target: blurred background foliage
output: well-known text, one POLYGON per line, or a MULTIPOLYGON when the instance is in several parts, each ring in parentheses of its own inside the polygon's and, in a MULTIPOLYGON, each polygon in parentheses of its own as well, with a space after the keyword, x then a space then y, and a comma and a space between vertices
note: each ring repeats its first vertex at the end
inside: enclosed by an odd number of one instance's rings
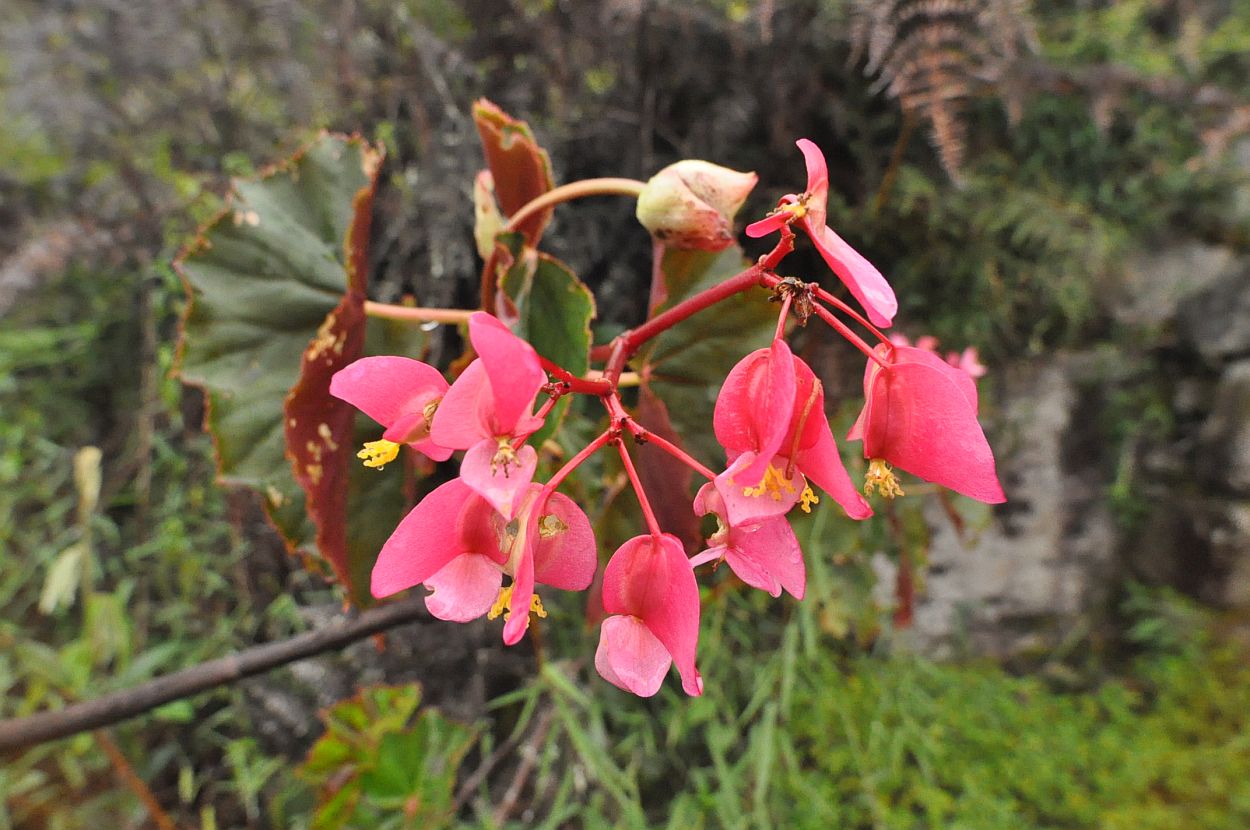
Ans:
MULTIPOLYGON (((387 145, 372 248, 374 295, 388 301, 412 292, 428 305, 471 305, 476 294, 469 189, 480 159, 467 108, 481 94, 531 122, 564 181, 598 175, 648 176, 668 161, 695 156, 760 173, 762 183, 742 214, 757 215, 800 180, 794 137, 817 136, 831 159, 831 220, 892 278, 908 319, 951 345, 976 344, 992 367, 1071 346, 1140 338, 1113 320, 1125 257, 1153 241, 1178 235, 1250 248, 1247 169, 1235 150, 1250 121, 1250 6, 1245 0, 1158 0, 950 3, 926 19, 925 2, 634 0, 603 2, 441 0, 7 0, 0 9, 0 716, 11 717, 91 696, 310 626, 337 596, 284 554, 249 498, 217 489, 198 396, 169 378, 182 289, 167 264, 197 225, 218 211, 229 175, 250 175, 325 128, 360 132, 387 145)), ((912 653, 891 618, 896 586, 878 583, 873 554, 913 556, 922 590, 925 523, 906 501, 893 519, 852 527, 823 509, 803 528, 811 585, 802 604, 746 592, 723 571, 708 584, 699 655, 709 694, 691 702, 666 686, 654 700, 634 700, 593 677, 594 630, 581 627, 581 597, 558 597, 534 650, 505 658, 495 645, 473 651, 487 681, 477 711, 425 692, 456 715, 437 715, 412 685, 367 689, 323 715, 332 727, 314 748, 264 739, 267 712, 238 687, 175 703, 133 722, 7 757, 0 773, 0 827, 684 827, 1243 827, 1250 823, 1250 682, 1241 627, 1165 589, 1117 589, 1112 627, 1004 666, 973 659, 937 664, 912 653)), ((644 314, 648 246, 625 203, 557 214, 549 246, 595 288, 605 324, 630 325, 644 314)), ((1148 384, 1117 402, 1111 422, 1088 425, 1110 458, 1145 430, 1167 431, 1171 415, 1148 384)), ((1128 471, 1108 495, 1126 522, 1146 510, 1128 471)), ((630 535, 629 515, 607 504, 598 518, 604 540, 630 535)), ((853 398, 858 370, 829 354, 824 369, 853 398)), ((816 274, 815 259, 802 250, 786 266, 816 274)), ((432 360, 455 356, 435 339, 432 360)))

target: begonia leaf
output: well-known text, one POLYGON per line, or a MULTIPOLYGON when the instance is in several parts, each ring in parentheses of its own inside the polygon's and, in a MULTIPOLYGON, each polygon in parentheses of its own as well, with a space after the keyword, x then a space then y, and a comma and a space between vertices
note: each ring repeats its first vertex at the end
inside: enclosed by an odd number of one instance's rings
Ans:
MULTIPOLYGON (((500 244, 509 250, 510 265, 501 277, 500 288, 508 303, 501 316, 515 334, 529 342, 540 355, 579 377, 588 371, 591 336, 590 322, 596 314, 593 293, 568 267, 554 257, 524 246, 520 233, 500 236, 500 244)), ((558 426, 569 406, 572 396, 566 396, 554 407, 545 424, 531 439, 533 446, 539 446, 558 426)))
MULTIPOLYGON (((642 376, 647 387, 664 402, 675 430, 683 439, 684 448, 705 464, 722 469, 725 459, 712 430, 714 405, 719 388, 732 367, 748 352, 768 345, 777 320, 777 307, 769 303, 763 289, 739 293, 693 316, 659 336, 643 354, 642 376)), ((740 272, 750 265, 739 247, 735 244, 719 252, 666 250, 661 263, 668 292, 667 302, 657 309, 657 313, 740 272)))
MULTIPOLYGON (((554 181, 549 156, 538 144, 527 122, 512 118, 493 103, 483 97, 473 105, 473 118, 482 142, 487 164, 493 179, 495 196, 499 208, 505 216, 510 216, 531 200, 554 188, 554 181)), ((547 209, 522 222, 518 228, 531 246, 536 244, 551 216, 551 209, 547 209)))
POLYGON ((348 509, 348 464, 356 446, 353 409, 328 395, 329 375, 363 353, 365 269, 369 214, 380 153, 361 139, 325 135, 255 181, 235 181, 229 209, 206 227, 176 263, 190 298, 183 322, 180 371, 184 381, 204 388, 207 406, 206 425, 215 440, 220 480, 261 492, 269 515, 292 550, 311 550, 315 542, 353 598, 368 584, 353 580, 351 573, 369 570, 352 564, 345 540, 356 536, 342 521, 348 509))

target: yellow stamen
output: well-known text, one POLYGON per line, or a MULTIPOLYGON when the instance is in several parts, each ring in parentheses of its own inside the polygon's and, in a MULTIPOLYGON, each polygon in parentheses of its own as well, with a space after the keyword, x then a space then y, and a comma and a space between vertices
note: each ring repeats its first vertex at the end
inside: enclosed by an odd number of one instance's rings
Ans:
POLYGON ((777 210, 791 213, 796 220, 804 217, 807 213, 806 198, 801 198, 800 201, 782 206, 777 210))
POLYGON ((766 493, 775 501, 782 501, 783 491, 793 493, 795 489, 794 485, 788 480, 783 471, 770 463, 757 486, 743 488, 743 494, 750 497, 760 497, 766 493))
POLYGON ((504 477, 508 476, 510 472, 510 467, 518 463, 517 455, 511 444, 511 436, 498 437, 498 448, 491 462, 491 469, 492 475, 497 474, 498 469, 502 466, 504 477))
POLYGON ((381 469, 397 457, 400 445, 385 439, 381 439, 376 441, 366 442, 361 450, 357 453, 357 457, 363 460, 364 466, 372 468, 381 469))
MULTIPOLYGON (((510 604, 513 590, 511 585, 500 589, 498 597, 487 614, 488 620, 493 620, 502 615, 506 622, 511 616, 510 604)), ((548 615, 538 594, 531 595, 530 612, 543 619, 547 618, 548 615)))
POLYGON ((810 513, 812 506, 820 503, 820 498, 814 492, 810 486, 805 486, 800 496, 799 506, 804 513, 810 513))
POLYGON ((904 492, 888 463, 881 459, 871 459, 866 476, 864 488, 864 495, 871 495, 875 488, 882 496, 892 499, 898 496, 903 496, 904 492))

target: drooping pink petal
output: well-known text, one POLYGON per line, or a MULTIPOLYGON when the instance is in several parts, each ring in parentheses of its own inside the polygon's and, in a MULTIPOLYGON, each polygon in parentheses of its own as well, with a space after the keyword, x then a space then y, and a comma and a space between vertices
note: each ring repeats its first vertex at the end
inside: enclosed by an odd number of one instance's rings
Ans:
POLYGON ((470 339, 485 368, 493 394, 495 435, 512 434, 519 420, 530 412, 537 394, 547 379, 536 352, 531 345, 514 334, 496 318, 483 311, 470 315, 469 324, 470 339))
POLYGON ((624 614, 638 617, 664 646, 678 668, 686 693, 695 696, 702 694, 703 683, 695 665, 700 611, 698 590, 692 569, 676 537, 665 533, 658 540, 648 535, 638 536, 628 541, 615 552, 605 571, 603 590, 603 605, 608 614, 624 614))
POLYGON ((600 639, 595 658, 595 666, 602 677, 618 687, 641 697, 652 697, 658 690, 673 661, 665 647, 639 618, 631 615, 614 615, 604 620, 601 626, 600 639))
POLYGON ((786 458, 772 457, 771 463, 763 466, 775 477, 769 481, 762 476, 754 481, 744 475, 743 470, 756 465, 757 458, 754 453, 747 452, 740 455, 713 482, 723 502, 726 515, 730 524, 743 524, 774 516, 784 515, 796 504, 806 483, 796 468, 790 478, 785 478, 786 458))
POLYGON ((350 403, 384 426, 389 427, 405 414, 419 414, 429 400, 442 396, 448 389, 447 382, 438 370, 420 361, 398 356, 373 356, 359 359, 335 373, 331 380, 330 394, 350 403))
POLYGON ((782 516, 743 526, 731 527, 725 553, 726 562, 736 575, 747 584, 765 591, 776 598, 783 588, 798 599, 802 599, 805 592, 805 568, 799 543, 788 521, 782 516))
POLYGON ((897 311, 897 300, 891 286, 873 265, 826 225, 814 223, 810 216, 800 220, 800 225, 804 227, 824 260, 847 287, 866 312, 870 320, 877 326, 888 327, 897 311))
POLYGON ((593 580, 598 564, 594 534, 588 518, 579 506, 564 494, 554 493, 550 497, 539 519, 539 535, 534 556, 535 581, 563 590, 578 591, 585 590, 593 580))
POLYGON ((741 470, 740 478, 749 485, 759 480, 766 470, 768 461, 779 451, 787 433, 795 405, 795 371, 793 355, 784 340, 776 339, 768 350, 758 350, 748 355, 731 369, 718 395, 714 410, 713 427, 717 439, 731 455, 738 452, 753 452, 754 456, 749 465, 741 470))
POLYGON ((762 219, 748 225, 745 229, 746 236, 753 238, 761 238, 779 230, 793 218, 793 214, 786 211, 777 211, 762 219))
POLYGON ((934 351, 920 347, 906 348, 894 348, 890 359, 893 364, 910 363, 917 363, 930 366, 954 382, 971 406, 974 414, 978 411, 978 392, 975 381, 967 372, 949 372, 950 364, 934 351))
POLYGON ((482 440, 494 436, 490 423, 490 416, 494 409, 494 402, 488 377, 480 359, 472 362, 450 387, 444 395, 431 425, 431 437, 438 445, 456 450, 465 450, 482 440))
POLYGON ((803 137, 795 142, 804 157, 808 179, 805 193, 807 198, 806 207, 806 214, 813 226, 820 227, 826 225, 826 215, 828 191, 829 186, 827 164, 822 152, 815 143, 803 137))
POLYGON ((877 373, 865 408, 864 427, 864 457, 881 459, 922 478, 983 502, 998 503, 1006 500, 997 477, 992 451, 977 420, 975 404, 968 399, 965 389, 973 380, 962 370, 948 365, 934 354, 936 364, 923 361, 897 363, 877 373))
POLYGON ((523 547, 520 556, 516 561, 509 607, 509 615, 504 625, 502 635, 505 645, 515 645, 524 636, 529 624, 531 604, 534 593, 534 558, 533 554, 537 535, 537 523, 535 520, 527 529, 520 541, 523 547))
POLYGON ((488 612, 498 595, 502 581, 502 569, 490 557, 475 553, 464 553, 455 557, 434 575, 424 580, 424 584, 433 591, 426 599, 426 605, 432 615, 439 619, 456 622, 466 622, 479 618, 488 612))
POLYGON ((453 479, 430 493, 408 513, 385 543, 372 570, 371 591, 374 597, 382 598, 424 582, 437 573, 462 552, 457 535, 457 520, 466 501, 473 491, 459 479, 453 479))
POLYGON ((531 482, 537 465, 537 454, 533 447, 524 445, 505 461, 498 458, 501 451, 499 440, 494 438, 486 438, 470 447, 464 457, 461 467, 461 477, 466 484, 485 499, 506 518, 511 519, 519 506, 520 496, 531 482))
POLYGON ((846 470, 827 421, 822 417, 819 421, 823 428, 816 443, 798 454, 796 461, 799 469, 807 478, 836 501, 851 518, 862 520, 873 515, 872 509, 852 482, 846 470))
MULTIPOLYGON (((423 411, 403 414, 383 433, 383 439, 398 443, 406 443, 434 461, 443 461, 449 458, 454 450, 440 446, 429 437, 430 426, 423 411)), ((421 403, 423 409, 426 402, 421 403)))

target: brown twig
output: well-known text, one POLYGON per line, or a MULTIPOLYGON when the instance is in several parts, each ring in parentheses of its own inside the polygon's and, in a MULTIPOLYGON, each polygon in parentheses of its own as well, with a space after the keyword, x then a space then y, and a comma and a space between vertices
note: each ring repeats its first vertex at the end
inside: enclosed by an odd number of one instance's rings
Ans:
POLYGON ((354 618, 281 641, 255 646, 225 657, 210 661, 92 700, 74 703, 59 710, 0 721, 0 752, 16 750, 123 721, 167 703, 268 671, 274 668, 341 647, 379 632, 429 616, 422 597, 415 597, 369 610, 354 618))
POLYGON ((154 824, 161 830, 177 830, 176 825, 162 807, 149 787, 136 772, 120 748, 105 730, 97 730, 93 735, 97 743, 109 759, 119 778, 139 799, 144 805, 154 824))
POLYGON ((539 758, 540 748, 550 729, 553 716, 553 709, 549 708, 543 711, 530 737, 521 753, 521 760, 511 782, 494 814, 494 822, 501 825, 512 812, 539 758))

